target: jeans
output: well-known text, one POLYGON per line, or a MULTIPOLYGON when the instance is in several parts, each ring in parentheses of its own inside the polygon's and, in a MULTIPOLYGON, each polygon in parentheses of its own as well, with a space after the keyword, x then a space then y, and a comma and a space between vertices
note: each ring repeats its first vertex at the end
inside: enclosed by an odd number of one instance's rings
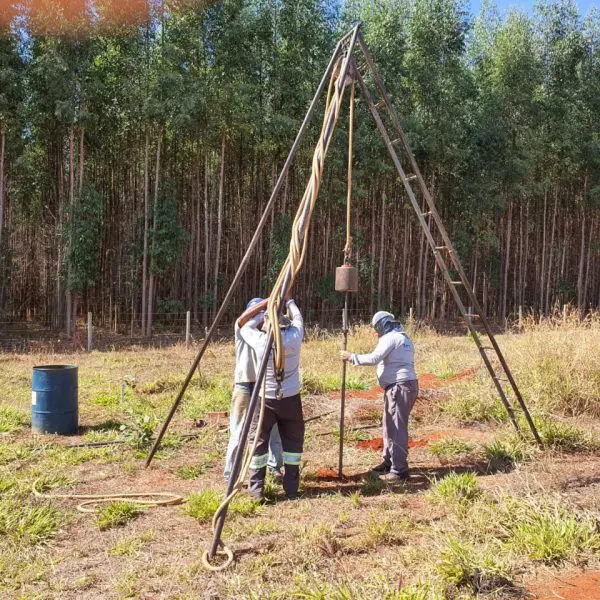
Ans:
MULTIPOLYGON (((254 386, 254 383, 240 383, 234 385, 230 415, 230 436, 227 450, 224 474, 225 479, 229 479, 233 466, 233 457, 238 444, 244 420, 254 386)), ((268 465, 270 469, 280 469, 283 465, 283 450, 281 440, 277 424, 272 429, 269 441, 269 452, 268 465)))

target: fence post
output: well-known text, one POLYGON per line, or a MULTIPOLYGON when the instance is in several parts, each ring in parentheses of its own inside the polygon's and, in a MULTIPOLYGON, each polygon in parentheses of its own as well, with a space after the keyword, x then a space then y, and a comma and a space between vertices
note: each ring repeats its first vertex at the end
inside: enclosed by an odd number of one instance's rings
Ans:
POLYGON ((467 313, 467 318, 470 326, 471 324, 472 326, 472 318, 473 314, 471 305, 470 307, 469 305, 467 313))
POLYGON ((87 328, 88 336, 87 347, 87 351, 90 352, 92 351, 92 312, 88 312, 87 315, 87 328))
POLYGON ((519 305, 518 312, 518 321, 519 329, 521 329, 523 324, 523 309, 521 305, 519 305))
POLYGON ((568 306, 569 305, 565 304, 563 306, 563 325, 566 325, 567 320, 567 316, 568 306))
POLYGON ((188 310, 186 313, 186 331, 185 335, 186 341, 186 347, 189 347, 191 336, 191 312, 188 310))

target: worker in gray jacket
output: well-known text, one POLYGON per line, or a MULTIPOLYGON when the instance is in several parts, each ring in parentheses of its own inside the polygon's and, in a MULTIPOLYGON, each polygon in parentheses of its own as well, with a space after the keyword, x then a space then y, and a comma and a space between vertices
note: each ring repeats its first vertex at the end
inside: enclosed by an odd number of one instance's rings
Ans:
MULTIPOLYGON (((267 301, 260 298, 255 298, 248 302, 245 312, 235 321, 235 350, 236 358, 234 379, 235 383, 231 401, 230 418, 230 436, 227 449, 224 473, 224 478, 228 480, 232 470, 234 453, 238 445, 242 426, 256 380, 256 352, 242 338, 241 329, 248 321, 253 321, 258 327, 262 324, 267 301)), ((269 445, 268 467, 270 472, 275 479, 281 479, 282 475, 281 470, 283 463, 282 446, 278 429, 276 425, 272 430, 269 445)))
POLYGON ((380 479, 391 483, 408 479, 408 419, 418 395, 418 382, 414 365, 414 346, 392 313, 380 311, 373 316, 372 324, 380 340, 371 354, 356 354, 345 351, 340 352, 340 358, 356 366, 367 365, 377 365, 377 375, 379 384, 384 390, 383 438, 384 442, 383 462, 372 470, 380 474, 380 479))
MULTIPOLYGON (((251 440, 258 436, 257 446, 250 465, 250 478, 248 490, 251 496, 259 500, 264 499, 264 486, 268 456, 268 443, 273 426, 278 425, 283 448, 284 473, 283 478, 283 486, 287 499, 297 498, 299 483, 299 470, 304 438, 304 423, 300 393, 300 380, 299 369, 301 345, 304 333, 303 318, 295 302, 290 299, 285 303, 289 316, 282 315, 278 324, 281 329, 285 360, 284 377, 282 382, 277 382, 271 353, 265 375, 265 409, 261 428, 257 432, 258 410, 250 434, 251 440)), ((260 328, 256 320, 250 320, 241 330, 241 335, 245 342, 255 350, 259 365, 266 350, 267 338, 266 332, 260 328)))

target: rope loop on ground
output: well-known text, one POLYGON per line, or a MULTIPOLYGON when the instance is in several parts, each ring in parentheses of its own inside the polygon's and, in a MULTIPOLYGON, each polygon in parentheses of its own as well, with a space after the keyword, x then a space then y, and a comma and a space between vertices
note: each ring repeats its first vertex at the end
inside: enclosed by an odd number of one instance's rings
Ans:
POLYGON ((178 505, 185 502, 185 498, 175 493, 165 492, 141 492, 91 495, 87 494, 55 494, 40 492, 37 488, 39 479, 33 483, 32 492, 37 498, 46 499, 67 499, 84 500, 76 507, 79 512, 86 513, 98 513, 99 509, 97 505, 118 501, 124 501, 133 503, 152 508, 154 507, 178 505))

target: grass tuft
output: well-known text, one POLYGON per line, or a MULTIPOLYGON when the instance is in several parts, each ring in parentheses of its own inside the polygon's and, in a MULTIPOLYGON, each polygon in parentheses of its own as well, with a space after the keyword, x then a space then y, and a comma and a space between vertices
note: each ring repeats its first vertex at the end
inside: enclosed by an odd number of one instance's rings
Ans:
POLYGON ((2 406, 0 409, 0 433, 12 433, 18 431, 23 426, 29 424, 29 417, 21 411, 9 406, 2 406))
POLYGON ((147 544, 155 539, 155 534, 152 532, 147 532, 140 536, 120 538, 116 543, 109 551, 109 556, 128 556, 130 557, 137 556, 140 550, 147 544))
POLYGON ((453 418, 463 425, 470 425, 476 423, 489 423, 500 424, 506 422, 508 418, 506 411, 501 401, 491 389, 482 392, 481 383, 476 380, 466 383, 462 383, 450 392, 450 399, 439 404, 438 408, 440 412, 453 418))
POLYGON ((477 476, 473 473, 457 473, 453 472, 436 482, 430 493, 433 498, 438 502, 462 505, 467 505, 471 503, 481 495, 481 491, 477 485, 477 476))
POLYGON ((462 440, 451 438, 445 438, 429 445, 429 452, 436 457, 449 457, 467 454, 472 450, 471 446, 462 440))
POLYGON ((361 494, 365 496, 370 496, 379 494, 383 488, 383 483, 376 474, 372 473, 367 473, 363 479, 361 485, 361 494))
MULTIPOLYGON (((201 522, 209 522, 222 501, 222 495, 214 490, 208 489, 201 492, 191 494, 188 498, 187 502, 183 509, 185 513, 201 522)), ((248 516, 256 514, 261 506, 257 501, 247 496, 244 497, 236 496, 229 505, 228 513, 243 516, 248 516)))
POLYGON ((488 579, 503 577, 507 574, 507 567, 499 561, 496 550, 486 546, 478 547, 470 543, 462 541, 453 536, 449 536, 441 552, 436 568, 438 575, 446 582, 459 587, 474 587, 477 581, 484 577, 488 579))
POLYGON ((488 469, 491 471, 508 471, 529 458, 532 452, 530 447, 516 435, 508 437, 503 440, 495 440, 489 444, 483 445, 483 450, 484 456, 488 463, 488 469))
POLYGON ((12 542, 31 546, 36 545, 53 537, 57 534, 65 519, 59 510, 54 507, 24 502, 20 499, 12 497, 4 497, 0 502, 0 536, 4 536, 12 542))
POLYGON ((107 504, 99 509, 97 517, 97 526, 100 531, 104 531, 112 528, 124 526, 129 522, 134 519, 145 511, 139 504, 127 501, 115 501, 107 504))
POLYGON ((506 521, 509 531, 508 546, 518 553, 527 557, 532 560, 550 564, 556 564, 567 561, 573 561, 582 553, 600 551, 600 537, 595 520, 578 518, 561 507, 540 506, 532 503, 513 506, 514 519, 506 521))
POLYGON ((596 450, 598 445, 591 434, 577 427, 545 418, 538 418, 534 420, 545 447, 568 452, 584 452, 596 450))

